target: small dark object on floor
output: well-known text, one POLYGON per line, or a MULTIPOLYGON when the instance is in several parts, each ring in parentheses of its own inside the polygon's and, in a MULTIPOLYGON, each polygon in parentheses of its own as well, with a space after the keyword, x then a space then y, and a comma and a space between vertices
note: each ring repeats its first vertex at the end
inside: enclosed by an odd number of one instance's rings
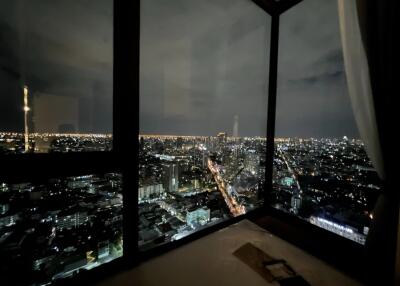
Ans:
POLYGON ((310 286, 310 284, 301 277, 297 275, 293 268, 289 266, 285 260, 281 259, 276 259, 270 256, 261 250, 250 243, 246 243, 234 252, 233 254, 245 263, 265 279, 269 282, 277 281, 280 285, 289 286, 310 286))

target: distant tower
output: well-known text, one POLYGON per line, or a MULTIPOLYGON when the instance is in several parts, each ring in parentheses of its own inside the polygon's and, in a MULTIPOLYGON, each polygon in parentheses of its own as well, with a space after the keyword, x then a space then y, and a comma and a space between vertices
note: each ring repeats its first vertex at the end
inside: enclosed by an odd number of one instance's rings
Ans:
POLYGON ((24 138, 25 144, 25 152, 28 152, 29 150, 29 137, 28 118, 28 113, 30 110, 28 103, 28 87, 26 86, 24 86, 24 109, 23 107, 24 113, 24 122, 25 128, 24 132, 25 134, 24 138))
POLYGON ((239 137, 239 117, 240 116, 236 115, 234 117, 233 133, 233 137, 239 137))

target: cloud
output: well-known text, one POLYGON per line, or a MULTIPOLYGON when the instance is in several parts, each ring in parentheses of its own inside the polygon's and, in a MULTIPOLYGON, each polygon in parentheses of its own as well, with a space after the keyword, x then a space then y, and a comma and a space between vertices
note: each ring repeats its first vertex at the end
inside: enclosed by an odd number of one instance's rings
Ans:
MULTIPOLYGON (((232 131, 235 113, 240 117, 240 135, 265 135, 266 126, 270 22, 270 18, 250 1, 235 0, 226 2, 227 6, 216 4, 220 1, 175 1, 169 5, 160 0, 145 1, 142 8, 141 77, 141 108, 146 111, 146 116, 141 116, 140 128, 143 133, 164 133, 212 135, 219 131, 232 131), (175 109, 165 109, 166 105, 174 104, 175 109), (167 103, 172 98, 181 98, 176 102, 167 103), (179 121, 187 122, 183 126, 179 121)), ((279 136, 358 136, 347 95, 338 24, 336 1, 307 0, 282 15, 280 31, 277 129, 279 136), (343 120, 350 121, 343 125, 343 120)))
MULTIPOLYGON (((112 72, 113 64, 112 60, 113 22, 112 1, 107 0, 87 1, 18 0, 2 0, 0 14, 0 68, 4 71, 0 75, 0 105, 6 105, 6 108, 19 110, 21 105, 22 86, 26 84, 30 89, 32 102, 36 94, 47 93, 56 96, 68 96, 78 98, 80 103, 80 118, 84 118, 83 113, 94 106, 96 109, 91 118, 86 117, 91 123, 81 121, 80 131, 101 132, 110 132, 112 124, 112 72), (13 79, 8 78, 4 73, 12 75, 13 79)), ((1 116, 0 129, 20 131, 22 126, 19 122, 20 112, 7 112, 1 116)))
MULTIPOLYGON (((141 133, 169 133, 193 135, 213 135, 220 131, 232 132, 235 114, 239 116, 240 136, 264 136, 266 131, 269 49, 271 18, 251 1, 237 0, 173 0, 145 0, 141 6, 140 115, 141 133)), ((112 1, 106 0, 59 1, 49 0, 3 0, 0 12, 0 129, 23 129, 20 113, 22 83, 28 83, 32 91, 79 98, 81 114, 80 124, 82 131, 109 132, 112 126, 112 1)), ((278 136, 343 136, 358 137, 348 97, 341 49, 336 0, 306 0, 281 16, 279 52, 277 130, 278 136)))

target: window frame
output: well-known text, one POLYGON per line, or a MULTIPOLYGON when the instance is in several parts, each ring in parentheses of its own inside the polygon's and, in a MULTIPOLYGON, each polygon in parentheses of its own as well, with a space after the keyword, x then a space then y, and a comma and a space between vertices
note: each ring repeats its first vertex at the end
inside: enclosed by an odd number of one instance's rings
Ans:
MULTIPOLYGON (((267 163, 269 163, 266 168, 266 184, 263 191, 264 201, 264 206, 258 209, 249 212, 239 217, 229 219, 218 224, 199 231, 178 241, 174 241, 143 252, 139 251, 140 257, 140 261, 162 254, 168 251, 202 237, 208 234, 244 219, 250 219, 254 221, 260 221, 260 218, 269 217, 276 219, 274 223, 269 225, 269 230, 274 233, 295 245, 310 252, 315 255, 334 264, 335 266, 360 279, 366 278, 362 266, 365 255, 364 250, 364 246, 321 228, 311 224, 297 217, 273 208, 268 201, 269 195, 272 187, 273 153, 269 159, 267 146, 267 163), (315 236, 319 238, 322 245, 331 245, 327 251, 316 244, 308 242, 315 236), (305 233, 305 239, 295 233, 305 233)), ((269 90, 266 94, 268 98, 267 142, 271 142, 270 150, 274 148, 276 103, 277 95, 276 91, 277 73, 269 71, 269 90), (270 96, 272 92, 275 96, 270 96)), ((272 13, 271 38, 275 36, 278 43, 277 49, 270 48, 270 69, 272 65, 273 61, 278 62, 279 46, 279 15, 289 8, 285 6, 283 10, 277 8, 268 11, 272 13)), ((267 10, 260 6, 264 0, 251 0, 267 12, 267 10)), ((140 2, 139 0, 135 8, 139 10, 136 14, 140 16, 140 2)), ((291 0, 293 6, 305 0, 291 0)), ((140 20, 138 20, 137 27, 140 31, 140 20)), ((136 41, 140 42, 140 35, 136 41)), ((139 82, 139 74, 137 79, 139 82)))
MULTIPOLYGON (((269 194, 272 189, 273 151, 272 156, 268 157, 268 150, 273 150, 274 146, 277 90, 277 71, 271 71, 271 67, 275 62, 278 63, 279 45, 279 15, 291 7, 286 6, 281 9, 279 7, 264 9, 261 2, 268 2, 268 0, 251 0, 257 5, 266 12, 271 15, 271 41, 274 36, 277 42, 277 48, 270 47, 269 68, 270 68, 268 90, 266 94, 268 97, 268 112, 266 136, 267 142, 272 142, 269 147, 267 145, 267 161, 265 186, 263 190, 264 202, 264 206, 258 208, 238 217, 232 218, 201 230, 177 241, 169 242, 148 250, 144 251, 137 250, 139 255, 139 262, 157 256, 202 237, 215 231, 238 222, 243 219, 248 219, 258 222, 261 218, 268 217, 275 219, 274 223, 270 225, 268 230, 295 245, 333 264, 340 269, 361 280, 365 278, 364 270, 362 266, 365 257, 364 246, 314 225, 311 224, 297 217, 273 208, 269 202, 269 194), (319 238, 322 245, 330 245, 330 248, 326 250, 314 243, 309 242, 315 236, 319 238), (295 233, 301 233, 305 235, 298 235, 295 233)), ((140 31, 140 1, 137 1, 135 9, 139 11, 135 13, 137 20, 135 29, 140 31)), ((307 0, 290 0, 292 5, 296 5, 301 2, 307 0)), ((137 36, 137 45, 139 45, 140 39, 140 32, 137 36)), ((137 105, 139 102, 139 89, 137 89, 137 105)), ((138 73, 136 79, 139 83, 140 73, 138 73)), ((137 137, 140 135, 138 127, 137 137)), ((140 58, 140 54, 138 50, 138 58, 140 58)))
MULTIPOLYGON (((135 257, 135 250, 130 247, 133 243, 127 243, 135 231, 127 231, 134 223, 135 219, 128 210, 132 205, 132 196, 129 200, 130 192, 125 191, 131 187, 132 179, 128 177, 132 171, 130 164, 124 164, 135 155, 134 150, 126 140, 125 131, 132 125, 124 123, 126 119, 121 111, 129 113, 125 108, 125 97, 132 105, 136 101, 123 96, 125 88, 117 88, 124 79, 119 71, 124 59, 120 57, 122 51, 116 52, 117 48, 122 46, 114 44, 121 38, 120 30, 113 27, 113 90, 112 97, 113 101, 112 114, 113 137, 112 150, 108 151, 98 151, 55 153, 0 154, 0 182, 13 183, 33 182, 42 183, 49 179, 92 174, 122 173, 123 213, 123 233, 124 247, 122 256, 99 266, 88 272, 81 272, 75 278, 55 280, 54 285, 68 285, 72 281, 79 284, 93 280, 115 272, 128 265, 127 257, 135 257)), ((121 26, 122 19, 127 18, 123 15, 120 3, 126 1, 113 1, 113 26, 121 26)), ((135 10, 133 4, 130 8, 135 10)), ((128 73, 131 69, 126 69, 128 73)))
MULTIPOLYGON (((268 224, 268 231, 327 261, 332 262, 335 266, 360 279, 366 278, 363 272, 364 247, 352 241, 308 223, 294 216, 275 209, 270 206, 268 199, 272 186, 273 154, 269 158, 267 151, 266 183, 263 190, 264 206, 239 216, 201 230, 177 241, 170 242, 146 251, 140 251, 138 245, 138 192, 132 191, 138 188, 139 113, 140 55, 140 1, 113 1, 113 39, 113 147, 112 151, 96 152, 4 155, 0 156, 0 181, 18 181, 43 180, 55 177, 81 175, 96 173, 119 172, 123 177, 123 256, 72 278, 56 281, 56 285, 84 284, 96 282, 122 270, 127 270, 144 261, 191 242, 246 218, 260 223, 263 218, 271 218, 274 222, 268 224), (320 243, 311 243, 314 237, 318 237, 320 243), (327 250, 318 245, 329 246, 327 250)), ((274 147, 274 138, 276 103, 276 87, 277 73, 270 73, 269 90, 266 94, 269 103, 268 108, 267 133, 267 142, 271 142, 268 150, 274 147), (275 81, 275 96, 271 99, 271 83, 275 81)), ((274 22, 277 16, 272 16, 272 25, 278 25, 278 33, 271 32, 271 37, 277 37, 279 47, 279 18, 274 22)), ((278 50, 271 49, 269 62, 278 61, 278 50)))

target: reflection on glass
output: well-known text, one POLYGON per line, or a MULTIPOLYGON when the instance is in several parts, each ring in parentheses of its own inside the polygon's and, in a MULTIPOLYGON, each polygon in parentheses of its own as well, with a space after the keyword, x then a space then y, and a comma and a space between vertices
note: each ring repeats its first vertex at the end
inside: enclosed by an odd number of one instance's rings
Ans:
POLYGON ((241 0, 227 1, 170 1, 150 0, 142 3, 141 14, 140 116, 139 209, 139 246, 143 249, 179 239, 205 227, 244 213, 263 204, 261 190, 264 182, 265 168, 267 91, 268 49, 270 22, 269 16, 250 1, 241 0))
POLYGON ((339 31, 337 4, 334 0, 327 1, 309 0, 301 3, 281 17, 277 115, 274 164, 273 190, 271 197, 273 207, 293 214, 313 224, 364 245, 373 215, 372 211, 381 185, 377 175, 365 151, 363 142, 359 138, 347 92, 339 31))
POLYGON ((3 282, 8 285, 46 285, 59 279, 70 277, 81 271, 88 270, 122 256, 123 247, 122 242, 122 178, 120 174, 113 173, 102 175, 92 175, 52 179, 41 183, 6 183, 0 182, 0 253, 2 258, 0 264, 0 273, 3 282))
POLYGON ((112 150, 112 65, 113 21, 112 0, 101 0, 90 3, 86 1, 14 0, 3 0, 0 6, 0 154, 9 154, 35 152, 62 152, 101 151, 112 150))

